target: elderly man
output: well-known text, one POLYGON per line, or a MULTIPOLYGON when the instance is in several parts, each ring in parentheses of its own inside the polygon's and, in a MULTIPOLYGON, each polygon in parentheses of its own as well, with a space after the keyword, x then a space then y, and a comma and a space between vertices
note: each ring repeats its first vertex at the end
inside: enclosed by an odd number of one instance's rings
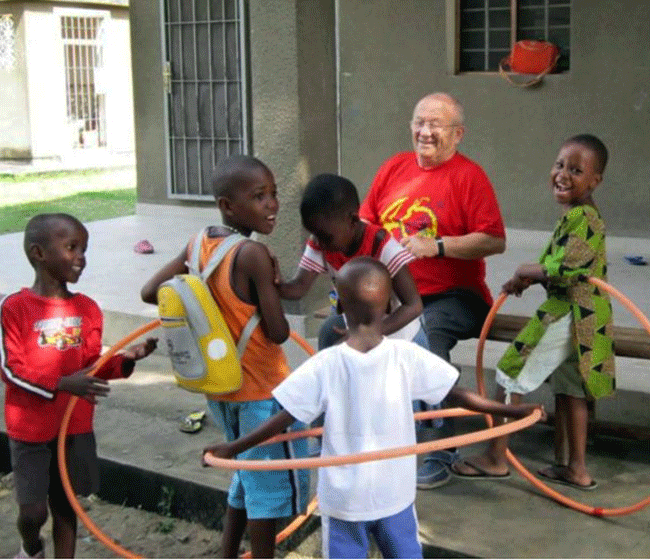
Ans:
MULTIPOLYGON (((425 325, 430 351, 449 361, 450 351, 459 340, 477 336, 492 303, 492 298, 485 282, 485 257, 505 251, 505 230, 494 190, 487 176, 480 166, 456 150, 464 134, 463 109, 457 100, 445 93, 433 93, 422 98, 415 107, 411 127, 414 151, 399 153, 386 161, 380 168, 361 207, 360 215, 365 220, 383 225, 417 258, 409 267, 423 300, 425 325)), ((418 473, 418 488, 434 488, 447 482, 451 476, 448 467, 457 457, 456 451, 441 451, 426 457, 418 473)), ((443 437, 453 434, 453 422, 445 421, 440 432, 443 437)))

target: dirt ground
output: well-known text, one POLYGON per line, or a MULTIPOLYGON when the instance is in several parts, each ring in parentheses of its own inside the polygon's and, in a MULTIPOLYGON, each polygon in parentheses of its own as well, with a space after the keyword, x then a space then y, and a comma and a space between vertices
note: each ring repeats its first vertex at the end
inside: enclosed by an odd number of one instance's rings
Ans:
MULTIPOLYGON (((221 533, 198 524, 138 509, 112 504, 91 495, 90 499, 81 497, 80 502, 94 523, 111 539, 135 554, 147 558, 220 558, 221 533)), ((21 544, 16 527, 17 507, 14 496, 12 474, 0 475, 0 558, 13 558, 17 553, 21 544)), ((79 521, 76 552, 76 558, 121 558, 99 541, 79 521)), ((302 544, 299 551, 287 552, 285 545, 280 545, 275 557, 296 558, 312 558, 320 556, 320 532, 313 532, 302 544)), ((45 544, 46 557, 53 558, 53 547, 51 537, 51 517, 41 531, 45 544)), ((242 551, 251 549, 246 539, 242 544, 242 551)))
MULTIPOLYGON (((151 558, 213 558, 219 556, 221 535, 198 524, 172 518, 138 509, 111 504, 96 498, 91 497, 80 501, 95 524, 116 542, 138 555, 151 558)), ((10 558, 15 556, 21 546, 16 527, 17 506, 14 498, 12 477, 10 473, 0 479, 0 558, 10 558)), ((114 558, 119 557, 98 541, 88 531, 83 524, 79 522, 76 553, 77 558, 114 558)), ((51 519, 48 520, 42 533, 45 543, 46 557, 53 557, 53 548, 51 538, 51 519)))

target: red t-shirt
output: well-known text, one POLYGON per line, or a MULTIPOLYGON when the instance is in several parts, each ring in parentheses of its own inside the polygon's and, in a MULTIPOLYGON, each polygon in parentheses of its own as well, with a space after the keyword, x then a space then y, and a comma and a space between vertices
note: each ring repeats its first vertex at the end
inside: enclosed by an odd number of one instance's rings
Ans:
MULTIPOLYGON (((430 169, 424 169, 419 166, 414 152, 404 152, 393 156, 381 166, 360 209, 360 216, 370 222, 380 224, 389 231, 399 240, 404 236, 416 234, 431 236, 459 236, 474 232, 480 232, 497 237, 505 238, 505 230, 498 203, 490 181, 480 166, 457 152, 449 161, 430 169)), ((443 293, 454 288, 466 288, 480 295, 489 305, 493 302, 485 281, 485 259, 465 260, 446 257, 442 258, 429 257, 415 260, 408 265, 421 296, 443 293)))
MULTIPOLYGON (((47 298, 38 295, 24 287, 20 292, 9 295, 0 302, 0 332, 2 340, 0 351, 0 364, 3 380, 6 384, 5 397, 5 419, 8 437, 27 442, 47 442, 56 437, 71 394, 56 390, 61 377, 72 374, 94 363, 101 353, 102 315, 96 303, 86 295, 76 294, 67 299, 47 298)), ((80 398, 71 417, 68 434, 92 433, 94 405, 80 398)), ((122 356, 114 356, 96 375, 105 379, 122 377, 122 356)))

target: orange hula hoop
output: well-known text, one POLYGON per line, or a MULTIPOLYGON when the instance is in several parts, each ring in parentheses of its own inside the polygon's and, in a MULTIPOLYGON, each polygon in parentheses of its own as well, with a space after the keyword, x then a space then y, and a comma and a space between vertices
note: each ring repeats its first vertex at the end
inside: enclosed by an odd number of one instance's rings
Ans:
MULTIPOLYGON (((71 415, 79 397, 73 395, 65 411, 59 432, 57 445, 58 455, 58 464, 63 488, 72 507, 78 517, 91 534, 108 549, 124 558, 143 558, 118 544, 102 531, 87 514, 81 505, 72 487, 67 467, 65 443, 71 415)), ((88 375, 92 376, 115 354, 130 343, 145 334, 160 326, 160 320, 156 319, 140 327, 116 343, 99 358, 88 375)), ((280 543, 296 531, 309 517, 317 507, 317 499, 315 496, 308 506, 306 513, 298 516, 276 536, 276 544, 280 543)), ((314 350, 305 340, 292 330, 289 336, 308 354, 313 356, 314 350)), ((250 558, 250 551, 242 554, 242 558, 250 558)))
MULTIPOLYGON (((540 409, 535 409, 528 416, 496 427, 492 427, 474 432, 408 446, 397 447, 341 456, 319 457, 299 459, 273 460, 274 461, 224 459, 218 458, 209 453, 204 454, 203 459, 210 466, 232 470, 240 469, 244 470, 265 471, 295 469, 307 469, 360 463, 383 459, 390 459, 404 456, 429 452, 456 446, 462 446, 509 434, 527 427, 537 422, 541 416, 540 409)), ((445 416, 445 410, 439 411, 428 411, 418 418, 427 418, 445 416)), ((463 409, 451 409, 462 411, 453 415, 475 414, 463 409)), ((304 437, 303 432, 294 432, 291 438, 304 437)), ((273 441, 272 437, 259 445, 264 445, 273 441)))
MULTIPOLYGON (((71 416, 79 397, 73 395, 65 411, 59 432, 57 445, 58 453, 58 464, 63 488, 73 509, 78 517, 90 532, 105 546, 113 552, 125 558, 142 558, 142 557, 123 547, 114 541, 101 530, 86 513, 77 498, 71 484, 67 468, 65 442, 71 416)), ((112 347, 100 357, 88 375, 93 376, 106 362, 112 356, 131 342, 146 333, 156 328, 161 324, 158 319, 148 323, 129 334, 112 347)))
MULTIPOLYGON (((536 488, 549 497, 561 504, 586 514, 599 517, 622 516, 637 512, 650 504, 650 496, 633 505, 615 508, 607 508, 591 506, 572 499, 548 486, 542 482, 524 466, 508 448, 506 454, 507 459, 518 472, 536 488)), ((486 318, 480 334, 477 350, 476 363, 477 391, 481 395, 486 396, 483 368, 483 352, 488 333, 498 311, 507 298, 507 293, 501 293, 495 301, 486 318)), ((650 336, 650 321, 628 297, 606 282, 598 278, 588 277, 587 281, 615 298, 629 311, 633 314, 650 336)), ((493 418, 489 415, 485 415, 488 426, 493 426, 493 418)))

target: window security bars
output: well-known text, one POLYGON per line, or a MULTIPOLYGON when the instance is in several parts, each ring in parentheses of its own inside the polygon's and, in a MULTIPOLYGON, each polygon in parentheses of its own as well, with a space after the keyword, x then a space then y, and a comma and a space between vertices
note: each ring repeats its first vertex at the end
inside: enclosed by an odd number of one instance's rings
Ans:
POLYGON ((244 76, 242 0, 165 0, 164 22, 166 50, 165 80, 169 125, 170 198, 203 199, 211 196, 211 175, 216 162, 235 154, 246 153, 245 88, 244 76))
POLYGON ((66 85, 67 119, 73 148, 89 149, 106 146, 105 87, 103 55, 103 17, 60 15, 62 43, 63 41, 66 85))

